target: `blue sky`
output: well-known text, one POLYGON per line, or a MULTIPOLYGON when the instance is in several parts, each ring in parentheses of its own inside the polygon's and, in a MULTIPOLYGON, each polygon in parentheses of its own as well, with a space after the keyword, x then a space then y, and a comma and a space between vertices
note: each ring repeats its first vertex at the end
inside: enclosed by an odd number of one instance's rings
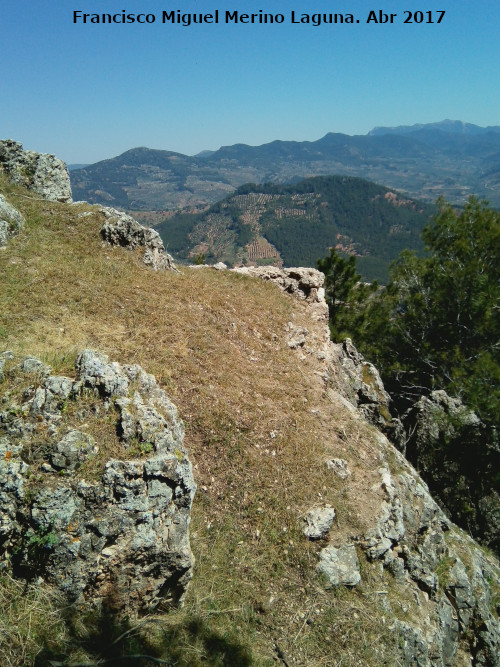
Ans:
POLYGON ((20 140, 26 149, 54 153, 70 163, 99 161, 140 145, 190 154, 239 142, 256 145, 275 140, 316 140, 328 132, 364 134, 374 126, 432 122, 449 118, 484 125, 500 125, 500 5, 499 0, 478 2, 463 0, 388 2, 303 0, 284 2, 277 0, 180 0, 176 3, 142 0, 3 0, 0 16, 3 67, 0 79, 0 137, 20 140), (74 10, 89 13, 154 13, 155 24, 73 24, 74 10), (220 24, 184 26, 161 23, 162 12, 180 9, 184 13, 208 13, 220 9, 220 24), (291 10, 299 17, 302 13, 351 13, 360 23, 315 26, 290 23, 291 10), (255 12, 285 15, 282 25, 225 24, 224 11, 255 12), (439 10, 447 11, 441 23, 404 24, 405 10, 430 12, 435 20, 439 10), (370 10, 398 13, 393 24, 366 23, 370 10))

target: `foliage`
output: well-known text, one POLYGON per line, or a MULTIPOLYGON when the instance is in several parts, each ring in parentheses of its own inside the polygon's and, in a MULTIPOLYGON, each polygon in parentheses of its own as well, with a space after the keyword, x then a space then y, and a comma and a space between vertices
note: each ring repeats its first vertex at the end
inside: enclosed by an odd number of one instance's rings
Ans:
POLYGON ((366 284, 361 283, 361 275, 356 272, 356 258, 353 254, 347 260, 341 257, 333 247, 326 258, 317 260, 317 268, 325 274, 325 296, 329 309, 329 320, 332 337, 340 340, 361 327, 364 316, 366 299, 378 289, 378 283, 366 284))
MULTIPOLYGON (((472 197, 459 213, 443 200, 438 200, 438 212, 422 232, 428 254, 421 258, 406 249, 393 265, 389 284, 366 299, 353 300, 354 264, 332 262, 342 289, 347 290, 348 295, 330 302, 333 334, 349 333, 362 353, 379 368, 385 385, 393 400, 392 406, 403 418, 408 437, 405 454, 423 475, 431 491, 454 521, 497 550, 500 544, 497 529, 500 451, 498 436, 500 405, 500 213, 487 207, 485 203, 472 197), (474 411, 481 421, 467 418, 462 424, 452 413, 428 414, 425 419, 434 436, 415 435, 414 411, 409 409, 423 396, 440 389, 461 400, 466 407, 465 416, 474 411), (352 302, 355 308, 344 311, 343 304, 352 302)), ((333 283, 331 277, 327 282, 327 291, 333 283)))
POLYGON ((60 542, 60 538, 53 530, 47 529, 47 530, 34 534, 29 538, 28 545, 28 552, 31 557, 33 557, 39 554, 41 550, 50 550, 60 542))
POLYGON ((433 220, 424 228, 423 237, 430 255, 421 259, 406 250, 392 267, 391 282, 371 304, 364 325, 357 338, 361 347, 381 368, 391 390, 409 399, 433 389, 443 388, 453 395, 460 396, 485 419, 498 419, 500 399, 500 214, 472 197, 459 214, 444 199, 438 202, 439 210, 433 220))
POLYGON ((262 237, 276 248, 285 266, 314 266, 318 257, 325 256, 334 245, 339 251, 358 255, 358 266, 365 279, 387 281, 389 265, 405 247, 410 247, 422 254, 424 246, 420 236, 422 228, 433 209, 429 206, 404 197, 363 179, 341 176, 306 178, 292 185, 269 183, 261 185, 251 184, 243 185, 232 194, 199 214, 178 213, 167 218, 157 227, 169 251, 184 260, 201 244, 207 248, 207 260, 229 262, 246 258, 247 245, 262 237))

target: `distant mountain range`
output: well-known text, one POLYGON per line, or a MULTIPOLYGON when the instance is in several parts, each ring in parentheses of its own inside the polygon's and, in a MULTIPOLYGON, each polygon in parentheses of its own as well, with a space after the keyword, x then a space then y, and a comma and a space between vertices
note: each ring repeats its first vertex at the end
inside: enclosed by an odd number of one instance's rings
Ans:
POLYGON ((361 177, 427 201, 434 201, 440 194, 451 202, 460 204, 471 194, 488 199, 493 207, 500 207, 500 127, 481 127, 459 121, 446 121, 438 123, 374 129, 366 135, 351 136, 332 132, 314 142, 276 141, 260 146, 237 144, 191 156, 169 151, 135 148, 117 157, 70 171, 74 198, 120 207, 129 210, 174 210, 187 207, 198 207, 213 203, 226 196, 244 183, 291 183, 306 177, 335 174, 361 177))
POLYGON ((404 248, 412 248, 422 252, 421 229, 434 210, 432 206, 413 200, 370 182, 352 177, 331 176, 309 178, 292 185, 279 185, 271 184, 242 186, 233 194, 201 213, 195 214, 178 213, 168 218, 157 227, 168 249, 178 260, 191 261, 200 254, 208 263, 223 261, 231 265, 315 266, 317 259, 328 255, 330 247, 335 246, 341 253, 357 255, 357 265, 365 279, 386 282, 388 275, 388 266, 404 248))
POLYGON ((383 127, 376 127, 367 134, 370 136, 377 136, 391 134, 410 134, 419 132, 422 130, 436 130, 453 134, 468 135, 483 135, 491 132, 500 133, 500 126, 489 126, 485 128, 472 124, 461 121, 454 121, 449 119, 440 122, 424 124, 415 124, 411 126, 383 127))
POLYGON ((70 172, 74 170, 81 169, 82 169, 88 166, 88 164, 80 163, 76 163, 78 164, 67 164, 67 168, 70 172))

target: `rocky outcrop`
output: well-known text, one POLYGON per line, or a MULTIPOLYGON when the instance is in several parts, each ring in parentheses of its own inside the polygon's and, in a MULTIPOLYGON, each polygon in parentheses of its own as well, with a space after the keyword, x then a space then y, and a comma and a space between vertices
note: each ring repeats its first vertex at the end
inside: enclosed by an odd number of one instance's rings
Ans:
POLYGON ((155 230, 142 225, 132 217, 121 211, 107 207, 101 208, 106 220, 101 229, 101 233, 103 240, 111 245, 123 246, 132 250, 139 247, 144 249, 143 263, 150 266, 155 270, 175 270, 173 259, 166 251, 161 237, 155 230))
POLYGON ((51 368, 33 358, 26 358, 17 364, 11 353, 0 356, 5 389, 0 404, 0 547, 5 563, 18 576, 29 578, 42 577, 59 588, 70 601, 83 600, 106 603, 116 610, 138 613, 150 612, 162 601, 181 602, 191 577, 194 559, 189 544, 190 511, 195 489, 190 462, 183 444, 184 429, 174 406, 152 376, 136 365, 120 365, 90 350, 84 350, 76 361, 76 379, 51 374, 51 368), (97 421, 99 426, 93 434, 89 425, 97 421))
POLYGON ((365 359, 358 351, 350 339, 345 339, 341 344, 330 343, 328 375, 330 381, 334 379, 336 388, 340 390, 343 396, 353 404, 367 420, 388 436, 394 443, 403 446, 405 439, 403 427, 400 421, 392 417, 390 410, 391 398, 385 389, 379 373, 376 367, 365 359))
POLYGON ((20 212, 6 200, 4 196, 0 194, 0 249, 5 247, 10 239, 18 233, 25 223, 24 218, 20 212))
POLYGON ((69 174, 65 163, 53 155, 37 153, 33 151, 25 151, 20 143, 10 140, 0 141, 0 170, 7 175, 10 180, 35 192, 43 198, 51 201, 72 202, 69 174))
POLYGON ((394 619, 388 631, 397 635, 403 663, 409 667, 450 667, 455 664, 459 653, 474 664, 495 667, 500 665, 500 624, 498 618, 500 607, 500 570, 498 561, 481 550, 477 544, 453 525, 431 496, 427 487, 413 468, 382 434, 375 432, 380 456, 380 498, 373 525, 349 544, 336 544, 335 529, 330 530, 330 543, 318 552, 318 569, 325 577, 325 586, 355 586, 363 581, 363 568, 359 566, 362 553, 369 562, 386 570, 393 580, 393 585, 381 584, 380 600, 383 611, 394 619))
POLYGON ((500 496, 496 479, 500 465, 500 445, 497 431, 485 425, 472 410, 463 405, 459 399, 451 397, 440 389, 420 398, 403 416, 403 423, 408 436, 405 451, 406 456, 428 482, 432 493, 453 519, 490 547, 500 553, 500 496))
POLYGON ((311 314, 314 319, 328 321, 328 307, 325 300, 325 294, 323 286, 324 280, 324 274, 316 269, 300 267, 290 268, 279 268, 270 266, 268 267, 242 267, 233 269, 235 272, 269 281, 275 284, 283 291, 290 294, 296 298, 307 302, 311 307, 311 314))
MULTIPOLYGON (((332 344, 328 361, 328 381, 356 408, 360 417, 375 425, 382 433, 375 432, 380 448, 380 488, 382 495, 376 521, 369 530, 354 540, 355 547, 370 561, 379 564, 394 577, 398 592, 394 599, 384 594, 383 602, 387 611, 396 612, 394 604, 401 605, 401 596, 406 597, 407 619, 396 621, 392 630, 398 633, 404 666, 447 667, 455 664, 459 651, 465 646, 465 654, 472 657, 473 665, 500 667, 500 629, 499 616, 500 572, 498 561, 481 550, 477 544, 453 525, 441 507, 446 507, 447 493, 465 502, 481 488, 480 482, 470 488, 470 478, 457 468, 456 455, 467 467, 478 469, 478 459, 489 460, 490 465, 479 466, 484 476, 499 468, 491 465, 497 450, 491 444, 480 453, 471 444, 480 440, 481 425, 476 415, 443 392, 435 392, 419 401, 404 417, 404 424, 392 418, 389 411, 390 397, 385 391, 377 369, 360 355, 349 339, 338 345, 332 344), (442 506, 436 502, 418 473, 382 432, 411 458, 426 468, 437 487, 435 494, 442 506), (470 448, 469 454, 456 451, 459 441, 462 448, 470 448), (445 478, 443 502, 438 490, 445 478), (445 453, 436 466, 436 452, 445 453)), ((324 562, 329 560, 330 545, 319 553, 319 570, 327 574, 324 562)), ((493 531, 499 522, 494 510, 499 505, 492 501, 489 518, 493 531)), ((336 563, 333 578, 329 578, 330 585, 343 585, 336 563)), ((335 545, 340 549, 350 545, 335 545)))
MULTIPOLYGON (((396 457, 400 471, 394 475, 387 466, 380 467, 381 487, 385 493, 385 498, 381 503, 377 525, 366 535, 362 546, 370 560, 379 560, 392 574, 396 581, 413 589, 415 601, 426 619, 425 625, 409 620, 399 625, 400 636, 404 637, 404 648, 408 665, 452 665, 460 639, 468 644, 468 650, 476 665, 500 666, 500 624, 498 620, 498 600, 496 596, 500 590, 500 572, 497 560, 485 554, 476 543, 453 526, 429 493, 428 488, 402 456, 389 448, 390 456, 396 457)), ((380 442, 386 449, 390 443, 380 442)))

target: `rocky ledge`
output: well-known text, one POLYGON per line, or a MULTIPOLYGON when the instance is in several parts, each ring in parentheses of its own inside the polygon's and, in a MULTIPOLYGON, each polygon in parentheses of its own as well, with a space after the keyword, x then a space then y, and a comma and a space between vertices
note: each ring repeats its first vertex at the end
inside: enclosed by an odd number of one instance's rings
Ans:
POLYGON ((300 300, 306 301, 310 307, 312 318, 319 320, 328 321, 328 307, 325 300, 325 292, 323 286, 325 277, 323 273, 315 269, 304 267, 281 268, 271 266, 267 267, 242 267, 233 269, 232 271, 274 283, 283 291, 300 300))
MULTIPOLYGON (((381 615, 388 619, 387 632, 397 634, 402 666, 407 667, 449 667, 466 664, 487 667, 500 667, 500 569, 497 559, 454 525, 446 516, 430 494, 427 486, 408 462, 381 433, 373 428, 373 443, 378 453, 378 482, 370 488, 374 517, 367 529, 360 533, 351 533, 346 540, 340 538, 334 520, 339 513, 329 507, 316 507, 305 514, 302 520, 305 537, 319 542, 317 570, 322 574, 325 588, 342 586, 353 587, 363 583, 365 577, 376 577, 380 583, 378 592, 381 615), (373 569, 368 574, 366 560, 373 569)), ((339 459, 329 459, 324 463, 348 490, 351 474, 346 461, 339 459)), ((364 413, 355 409, 352 417, 364 421, 364 413)), ((337 401, 342 397, 331 392, 332 400, 337 401)))
POLYGON ((58 587, 70 601, 101 602, 128 613, 150 612, 161 602, 180 603, 191 578, 194 561, 189 542, 190 511, 196 488, 189 459, 183 444, 184 429, 174 406, 152 376, 147 374, 137 365, 121 365, 90 350, 84 350, 76 360, 76 379, 51 374, 51 369, 33 357, 18 360, 9 352, 0 356, 0 550, 4 563, 15 575, 29 579, 42 578, 58 587), (100 425, 92 434, 91 423, 100 425), (102 427, 108 424, 108 437, 102 427))
MULTIPOLYGON (((363 581, 362 555, 379 570, 381 614, 393 619, 387 631, 398 634, 401 664, 407 667, 447 667, 470 664, 487 667, 500 667, 500 568, 497 560, 452 523, 431 495, 424 481, 388 438, 403 448, 406 440, 403 424, 389 414, 390 398, 375 367, 360 354, 348 338, 338 345, 331 342, 325 327, 324 337, 306 329, 296 330, 290 322, 285 333, 289 346, 300 354, 307 353, 323 361, 325 388, 333 402, 348 407, 354 419, 368 421, 374 426, 373 439, 378 455, 378 483, 370 489, 376 502, 373 522, 368 529, 358 534, 350 534, 348 542, 337 539, 334 521, 337 512, 331 507, 315 507, 302 517, 304 537, 319 541, 317 569, 323 577, 325 587, 356 586, 363 581), (391 587, 397 594, 389 595, 391 587)), ((267 267, 237 271, 277 283, 278 287, 311 307, 311 316, 319 325, 321 309, 326 307, 322 287, 324 275, 311 269, 279 269, 267 267)), ((351 483, 351 472, 345 459, 332 458, 324 463, 346 487, 351 483)))

